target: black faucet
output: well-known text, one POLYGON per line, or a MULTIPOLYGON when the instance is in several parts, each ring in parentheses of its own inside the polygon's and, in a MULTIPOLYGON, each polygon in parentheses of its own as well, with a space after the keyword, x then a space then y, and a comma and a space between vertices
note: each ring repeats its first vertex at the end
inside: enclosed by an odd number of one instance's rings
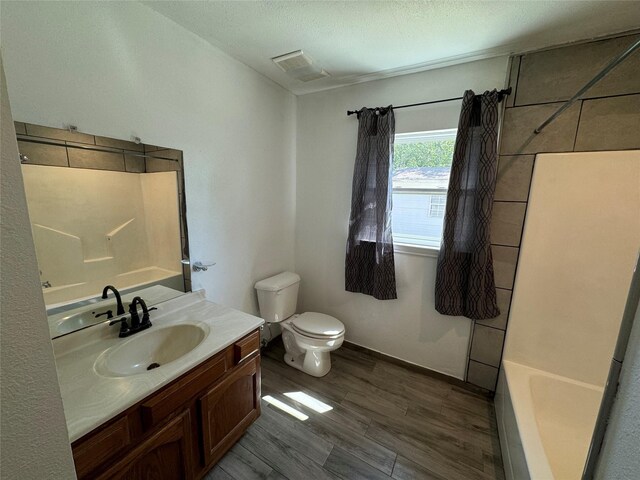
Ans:
POLYGON ((127 316, 116 320, 112 320, 109 324, 111 326, 120 323, 120 328, 119 337, 127 337, 152 326, 149 315, 149 312, 157 309, 154 307, 148 309, 144 300, 140 297, 136 295, 129 306, 129 311, 131 319, 130 326, 127 322, 127 316), (143 314, 141 320, 139 316, 137 308, 139 304, 142 308, 143 314))
POLYGON ((102 299, 108 299, 108 290, 110 290, 114 293, 117 303, 117 310, 116 315, 125 315, 125 310, 121 298, 120 294, 115 287, 111 285, 107 285, 103 290, 102 295, 102 299))
POLYGON ((149 311, 144 300, 140 297, 136 296, 132 301, 129 307, 129 312, 131 315, 131 329, 144 329, 150 327, 151 323, 149 317, 149 311), (137 307, 139 304, 142 308, 143 313, 142 322, 138 314, 137 307))

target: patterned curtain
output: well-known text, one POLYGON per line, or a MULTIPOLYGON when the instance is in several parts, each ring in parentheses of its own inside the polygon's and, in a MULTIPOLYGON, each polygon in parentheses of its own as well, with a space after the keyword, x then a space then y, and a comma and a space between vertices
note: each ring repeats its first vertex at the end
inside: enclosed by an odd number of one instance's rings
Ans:
POLYGON ((345 287, 347 291, 367 294, 381 300, 397 299, 395 276, 394 257, 391 222, 392 198, 392 166, 395 125, 394 110, 391 106, 381 109, 362 109, 358 116, 359 124, 357 148, 352 187, 352 198, 345 266, 345 287))
POLYGON ((467 90, 463 97, 446 204, 443 238, 438 258, 435 292, 436 311, 446 315, 463 316, 476 320, 494 318, 501 313, 497 307, 490 237, 490 227, 497 168, 498 94, 496 90, 476 96, 473 91, 467 90))

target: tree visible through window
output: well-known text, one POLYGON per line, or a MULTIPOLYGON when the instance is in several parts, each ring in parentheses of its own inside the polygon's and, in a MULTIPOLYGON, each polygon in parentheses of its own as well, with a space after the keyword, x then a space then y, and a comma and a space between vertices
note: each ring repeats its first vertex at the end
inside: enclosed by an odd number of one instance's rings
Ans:
POLYGON ((456 129, 395 135, 393 175, 393 208, 392 215, 394 238, 395 243, 439 248, 442 234, 442 226, 445 210, 446 196, 455 142, 456 129))
POLYGON ((428 167, 450 167, 452 162, 455 140, 455 131, 452 139, 447 139, 409 143, 395 143, 394 150, 394 169, 398 170, 405 168, 428 167))

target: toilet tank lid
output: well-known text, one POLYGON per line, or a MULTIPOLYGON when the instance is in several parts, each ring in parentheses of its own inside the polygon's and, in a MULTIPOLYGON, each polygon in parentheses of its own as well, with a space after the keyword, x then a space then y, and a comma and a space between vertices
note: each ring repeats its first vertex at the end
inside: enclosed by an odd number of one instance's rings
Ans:
POLYGON ((274 292, 281 290, 294 284, 300 282, 300 277, 298 274, 291 272, 284 272, 277 275, 258 281, 255 285, 255 290, 270 291, 274 292))

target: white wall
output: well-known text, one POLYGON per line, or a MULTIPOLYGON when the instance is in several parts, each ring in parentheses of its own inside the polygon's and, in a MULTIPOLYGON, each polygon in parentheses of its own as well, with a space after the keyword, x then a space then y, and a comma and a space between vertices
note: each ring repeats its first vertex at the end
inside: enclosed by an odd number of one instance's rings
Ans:
POLYGON ((622 368, 619 389, 609 419, 603 445, 598 462, 595 478, 604 480, 637 478, 640 471, 640 457, 638 453, 640 449, 640 304, 637 309, 622 368))
MULTIPOLYGON (((469 88, 479 92, 504 86, 508 58, 502 57, 310 94, 298 97, 296 249, 296 268, 302 277, 299 311, 317 311, 333 315, 345 323, 347 340, 407 361, 460 378, 464 376, 471 321, 461 317, 448 317, 438 314, 434 308, 434 290, 436 258, 396 253, 397 300, 379 301, 365 295, 346 292, 344 288, 344 260, 350 208, 352 174, 356 150, 357 122, 356 116, 346 117, 346 110, 367 106, 398 105, 460 96, 469 88)), ((458 127, 460 101, 396 111, 396 133, 401 133, 458 127)))
POLYGON ((2 308, 0 315, 0 376, 2 380, 0 402, 2 406, 0 448, 0 461, 3 478, 42 479, 72 479, 75 475, 46 316, 28 215, 15 135, 2 64, 0 59, 1 117, 1 206, 0 241, 2 245, 0 252, 0 301, 2 308))
POLYGON ((536 159, 509 322, 504 358, 536 368, 604 387, 618 332, 640 242, 640 189, 640 151, 539 154, 536 159))
POLYGON ((216 267, 192 276, 194 289, 205 287, 208 298, 252 313, 258 312, 253 281, 293 267, 295 192, 295 96, 149 8, 136 2, 2 2, 1 31, 8 85, 15 120, 57 127, 72 123, 85 132, 125 139, 138 135, 145 143, 177 148, 184 151, 188 227, 192 261, 217 261, 216 267))

